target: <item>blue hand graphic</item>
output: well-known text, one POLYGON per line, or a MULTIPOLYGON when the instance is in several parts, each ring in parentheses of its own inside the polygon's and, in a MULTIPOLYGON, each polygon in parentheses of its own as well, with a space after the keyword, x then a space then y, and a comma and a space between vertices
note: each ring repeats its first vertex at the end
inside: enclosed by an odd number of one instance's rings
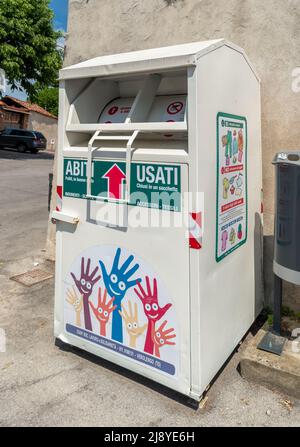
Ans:
POLYGON ((110 273, 108 273, 104 264, 100 259, 99 263, 102 270, 104 283, 108 293, 110 296, 115 298, 114 303, 117 306, 113 312, 112 321, 112 339, 122 343, 123 341, 122 318, 120 314, 121 310, 121 303, 128 289, 136 285, 136 283, 141 281, 140 277, 139 279, 129 280, 139 268, 139 263, 130 268, 129 267, 135 256, 130 255, 120 268, 119 265, 121 250, 122 249, 118 248, 114 259, 112 268, 110 273))

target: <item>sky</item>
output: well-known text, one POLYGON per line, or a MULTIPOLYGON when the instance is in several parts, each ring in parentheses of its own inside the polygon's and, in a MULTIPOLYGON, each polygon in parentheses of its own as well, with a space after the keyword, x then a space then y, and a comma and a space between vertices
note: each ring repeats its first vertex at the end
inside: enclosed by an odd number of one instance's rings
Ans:
POLYGON ((53 10, 55 15, 54 24, 55 29, 57 29, 65 31, 67 30, 67 25, 68 5, 68 0, 51 0, 50 2, 50 6, 53 10))
MULTIPOLYGON (((54 17, 54 29, 59 30, 66 32, 67 28, 68 5, 68 0, 50 0, 50 7, 54 12, 55 16, 54 17)), ((22 100, 26 100, 27 96, 25 92, 14 90, 13 92, 8 84, 6 91, 6 94, 12 96, 22 100)), ((63 41, 59 41, 59 45, 63 45, 63 41)))

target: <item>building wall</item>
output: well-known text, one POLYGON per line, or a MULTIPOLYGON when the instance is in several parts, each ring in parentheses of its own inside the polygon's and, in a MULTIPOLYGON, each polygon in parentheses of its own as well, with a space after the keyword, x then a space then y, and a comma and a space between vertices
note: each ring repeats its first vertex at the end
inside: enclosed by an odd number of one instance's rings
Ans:
POLYGON ((0 130, 2 130, 7 127, 11 128, 15 128, 17 129, 22 128, 22 125, 24 120, 24 116, 25 115, 14 112, 7 111, 0 108, 0 130))
POLYGON ((55 151, 57 146, 57 136, 58 122, 55 118, 50 118, 39 113, 34 112, 30 112, 29 120, 28 125, 28 129, 38 131, 44 134, 47 140, 47 150, 55 151), (54 144, 51 146, 51 140, 54 140, 54 144))
MULTIPOLYGON (((295 69, 300 63, 300 34, 299 30, 300 16, 300 0, 294 0, 208 0, 73 0, 69 0, 69 27, 66 46, 65 66, 101 55, 224 37, 244 48, 251 61, 255 66, 262 80, 262 137, 263 159, 265 255, 266 301, 271 300, 272 268, 274 180, 274 169, 271 163, 274 154, 282 149, 297 150, 300 146, 300 69, 295 69)), ((286 296, 290 297, 288 304, 296 305, 296 292, 288 286, 286 296)))

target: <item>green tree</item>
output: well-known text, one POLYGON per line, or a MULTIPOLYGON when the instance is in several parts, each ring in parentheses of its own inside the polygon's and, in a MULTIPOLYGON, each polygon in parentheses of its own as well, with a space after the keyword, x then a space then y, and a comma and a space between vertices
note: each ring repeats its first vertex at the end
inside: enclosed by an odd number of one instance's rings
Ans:
POLYGON ((37 86, 44 87, 55 85, 59 70, 62 64, 62 54, 57 47, 57 40, 62 34, 53 29, 53 13, 49 6, 49 0, 0 0, 0 68, 4 69, 8 81, 12 86, 13 89, 23 88, 29 95, 33 94, 37 90, 37 86))
POLYGON ((46 87, 38 90, 33 94, 31 94, 29 98, 32 103, 35 103, 42 107, 49 112, 56 116, 58 116, 58 103, 59 89, 56 87, 46 87))

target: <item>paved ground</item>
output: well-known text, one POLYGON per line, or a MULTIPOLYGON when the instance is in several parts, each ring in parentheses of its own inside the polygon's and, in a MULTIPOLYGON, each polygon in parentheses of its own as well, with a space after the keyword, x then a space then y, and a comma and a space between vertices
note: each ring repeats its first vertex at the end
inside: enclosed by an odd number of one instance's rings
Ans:
POLYGON ((21 273, 32 268, 35 262, 39 262, 43 269, 50 271, 54 268, 52 263, 45 261, 42 250, 45 244, 47 217, 47 199, 48 173, 51 169, 52 161, 46 153, 38 156, 23 155, 0 151, 0 185, 2 193, 0 197, 1 222, 0 235, 0 307, 0 328, 5 329, 7 336, 7 353, 0 353, 0 426, 185 426, 300 426, 300 402, 244 381, 237 371, 240 353, 235 354, 214 383, 208 394, 208 399, 204 407, 196 411, 186 406, 171 394, 163 394, 159 388, 151 387, 149 383, 100 360, 96 362, 77 353, 63 351, 55 346, 53 336, 53 279, 28 289, 8 279, 12 274, 21 273))
POLYGON ((31 253, 34 253, 44 247, 45 243, 48 214, 47 208, 48 186, 48 175, 52 170, 53 157, 51 154, 42 152, 36 155, 27 153, 21 154, 11 150, 0 150, 0 185, 1 189, 0 200, 1 219, 0 224, 0 260, 5 252, 5 261, 12 259, 15 260, 31 253))

